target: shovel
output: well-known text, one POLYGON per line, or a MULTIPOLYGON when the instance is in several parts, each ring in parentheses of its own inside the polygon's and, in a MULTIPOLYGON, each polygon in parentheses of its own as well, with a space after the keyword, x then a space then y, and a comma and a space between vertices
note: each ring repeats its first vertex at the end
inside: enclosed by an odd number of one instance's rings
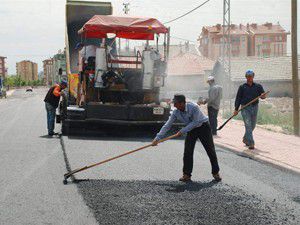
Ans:
MULTIPOLYGON (((94 164, 77 169, 76 169, 65 174, 64 173, 64 178, 63 183, 66 184, 67 184, 67 179, 74 174, 88 169, 94 167, 108 162, 116 159, 133 153, 144 149, 152 146, 152 144, 149 144, 142 147, 129 151, 117 156, 110 158, 94 164)), ((158 143, 160 143, 176 137, 179 135, 175 134, 173 135, 172 135, 163 139, 159 140, 158 143)))
MULTIPOLYGON (((266 91, 268 92, 263 93, 259 96, 249 102, 245 105, 241 107, 238 111, 239 112, 248 106, 256 101, 261 97, 264 95, 268 94, 270 91, 266 91)), ((237 115, 233 115, 228 119, 218 128, 217 129, 217 130, 221 130, 230 120, 236 116, 237 115)))

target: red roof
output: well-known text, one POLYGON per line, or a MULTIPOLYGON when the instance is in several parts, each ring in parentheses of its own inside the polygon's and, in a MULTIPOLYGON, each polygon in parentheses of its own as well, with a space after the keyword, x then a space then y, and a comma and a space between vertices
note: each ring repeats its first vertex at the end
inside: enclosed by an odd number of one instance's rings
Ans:
POLYGON ((148 40, 154 40, 154 33, 167 33, 168 31, 166 27, 162 23, 157 20, 153 18, 147 18, 125 17, 109 16, 99 15, 95 15, 79 30, 79 34, 81 34, 88 38, 105 38, 107 33, 115 33, 117 37, 129 39, 148 40))
POLYGON ((200 56, 192 53, 186 52, 188 53, 182 53, 168 60, 168 75, 197 75, 204 74, 205 69, 206 70, 212 70, 215 62, 205 57, 200 56))
MULTIPOLYGON (((238 25, 232 24, 231 27, 230 31, 231 35, 247 35, 247 31, 246 26, 242 25, 238 25)), ((217 26, 205 26, 204 29, 205 29, 210 33, 215 33, 222 36, 223 34, 224 27, 220 25, 215 25, 217 26)), ((227 30, 227 27, 226 28, 227 30)))
MULTIPOLYGON (((231 35, 247 35, 249 32, 253 34, 275 34, 286 33, 288 34, 281 25, 278 24, 266 23, 261 25, 255 24, 251 24, 246 26, 241 24, 239 25, 232 24, 231 27, 230 31, 231 35)), ((220 25, 210 26, 204 26, 202 32, 214 33, 221 36, 223 35, 223 26, 219 24, 220 25)))
POLYGON ((277 24, 276 25, 269 23, 268 23, 261 25, 254 24, 249 25, 249 31, 254 34, 274 34, 287 33, 283 27, 281 25, 277 24))

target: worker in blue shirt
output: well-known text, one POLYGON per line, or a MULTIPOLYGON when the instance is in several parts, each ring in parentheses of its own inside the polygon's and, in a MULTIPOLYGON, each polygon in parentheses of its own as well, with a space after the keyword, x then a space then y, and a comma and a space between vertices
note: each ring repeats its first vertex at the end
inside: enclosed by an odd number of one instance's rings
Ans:
POLYGON ((172 113, 169 118, 155 138, 152 143, 153 146, 157 145, 159 141, 170 129, 172 125, 177 119, 184 123, 186 126, 181 129, 176 135, 179 136, 186 134, 184 151, 183 162, 183 176, 178 180, 185 182, 191 181, 192 172, 193 168, 193 157, 195 145, 198 138, 199 138, 206 151, 211 163, 212 169, 212 174, 215 181, 221 181, 221 178, 219 174, 219 167, 212 134, 210 126, 208 121, 208 117, 201 112, 199 107, 195 104, 190 102, 186 102, 184 95, 175 95, 173 99, 174 107, 176 108, 172 113))
MULTIPOLYGON (((237 115, 239 107, 245 105, 265 92, 264 91, 263 86, 259 84, 254 82, 254 74, 253 70, 247 70, 245 74, 245 75, 247 82, 241 85, 240 86, 237 93, 235 103, 235 108, 234 115, 237 115)), ((241 111, 245 127, 245 133, 242 140, 245 145, 250 149, 254 149, 254 144, 253 131, 256 125, 258 109, 258 100, 248 106, 241 111)), ((265 99, 266 95, 265 94, 261 96, 261 99, 265 99)))

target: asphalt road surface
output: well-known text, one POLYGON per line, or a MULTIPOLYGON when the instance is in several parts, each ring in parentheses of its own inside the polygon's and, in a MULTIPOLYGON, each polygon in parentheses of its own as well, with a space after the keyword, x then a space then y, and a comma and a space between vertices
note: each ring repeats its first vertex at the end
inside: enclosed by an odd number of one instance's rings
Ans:
POLYGON ((0 163, 1 167, 0 172, 0 225, 37 224, 97 224, 91 212, 85 204, 75 185, 70 185, 66 186, 62 184, 62 175, 66 170, 59 138, 47 138, 46 119, 45 107, 43 101, 46 90, 42 90, 36 89, 31 93, 23 89, 15 91, 14 94, 6 99, 0 99, 0 163))
POLYGON ((0 224, 300 224, 300 175, 272 167, 235 154, 217 147, 217 153, 223 179, 221 183, 212 182, 209 161, 200 142, 195 146, 193 182, 186 184, 177 181, 181 175, 183 147, 183 140, 172 140, 93 168, 74 175, 77 182, 71 182, 67 185, 62 185, 63 175, 67 170, 79 168, 148 144, 154 135, 150 132, 143 133, 135 129, 122 133, 118 128, 112 131, 118 135, 105 135, 105 131, 93 136, 67 136, 52 138, 46 138, 46 118, 43 99, 46 90, 35 90, 32 94, 21 90, 6 100, 0 100, 0 149, 1 153, 0 188, 0 224))

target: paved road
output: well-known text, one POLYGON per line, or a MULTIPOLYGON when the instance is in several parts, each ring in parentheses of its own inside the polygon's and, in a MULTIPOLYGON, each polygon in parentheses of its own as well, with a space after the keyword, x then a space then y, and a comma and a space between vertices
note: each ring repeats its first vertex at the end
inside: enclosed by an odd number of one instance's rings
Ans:
POLYGON ((71 185, 67 186, 62 185, 62 181, 61 177, 65 170, 65 166, 59 138, 53 138, 49 139, 45 135, 47 131, 45 126, 46 122, 46 117, 43 100, 44 95, 46 90, 36 90, 32 93, 25 93, 25 90, 17 90, 12 96, 6 99, 0 99, 0 163, 1 167, 0 172, 0 224, 6 225, 15 224, 85 224, 98 224, 86 206, 76 187, 71 185))
POLYGON ((75 169, 147 144, 151 141, 152 135, 145 136, 136 131, 132 131, 117 137, 99 135, 95 137, 73 136, 49 139, 45 138, 45 114, 42 99, 45 91, 36 91, 32 94, 20 92, 15 92, 11 99, 0 101, 1 124, 5 129, 0 130, 1 171, 0 194, 0 224, 93 224, 97 223, 102 224, 300 224, 300 176, 287 171, 283 171, 237 155, 219 148, 217 151, 224 181, 220 183, 211 182, 210 168, 207 157, 199 142, 196 147, 193 183, 183 184, 177 181, 181 173, 183 140, 173 140, 94 168, 75 175, 78 183, 61 184, 67 166, 75 169))

